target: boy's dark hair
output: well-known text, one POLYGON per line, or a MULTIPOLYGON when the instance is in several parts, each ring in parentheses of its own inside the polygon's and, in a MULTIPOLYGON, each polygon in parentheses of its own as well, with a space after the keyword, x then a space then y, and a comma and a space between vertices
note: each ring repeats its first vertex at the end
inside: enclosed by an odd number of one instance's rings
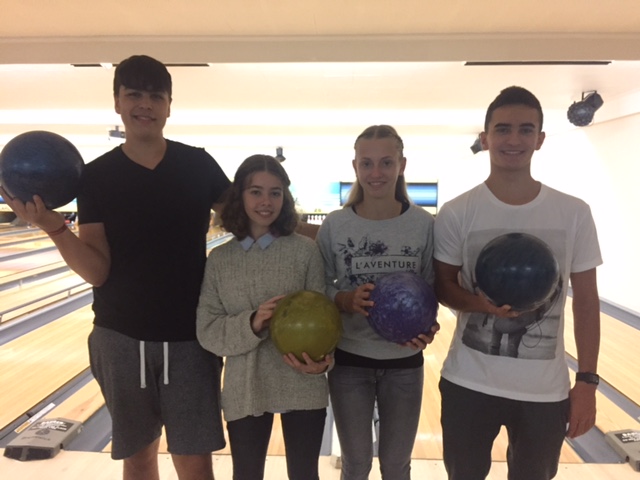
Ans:
MULTIPOLYGON (((362 139, 374 139, 391 138, 397 141, 397 147, 401 157, 404 156, 403 150, 404 146, 403 141, 393 126, 384 125, 373 125, 366 128, 356 139, 354 146, 354 150, 357 146, 358 142, 362 139)), ((358 180, 355 181, 350 191, 344 206, 346 208, 356 205, 363 201, 364 197, 363 189, 358 180)), ((404 175, 402 175, 397 178, 395 193, 395 198, 402 203, 411 203, 407 191, 404 175)))
POLYGON ((298 216, 295 209, 295 203, 289 188, 291 182, 285 170, 273 156, 257 154, 249 157, 241 164, 236 172, 233 183, 227 192, 224 201, 224 205, 221 215, 222 226, 227 231, 232 233, 241 240, 250 235, 250 221, 245 211, 243 200, 243 191, 247 188, 253 174, 260 172, 267 172, 278 178, 283 183, 283 204, 280 214, 270 227, 271 234, 282 236, 293 234, 298 222, 298 216))
POLYGON ((540 126, 540 131, 542 131, 543 119, 543 114, 541 105, 538 99, 529 91, 524 88, 517 86, 512 86, 502 90, 489 106, 486 113, 484 127, 484 131, 487 133, 493 112, 498 108, 510 105, 523 105, 534 109, 539 113, 540 126))
POLYGON ((172 94, 172 81, 171 76, 164 64, 153 58, 145 55, 134 55, 122 61, 115 70, 113 86, 114 90, 114 95, 117 96, 121 86, 138 90, 150 92, 167 92, 170 99, 172 94))

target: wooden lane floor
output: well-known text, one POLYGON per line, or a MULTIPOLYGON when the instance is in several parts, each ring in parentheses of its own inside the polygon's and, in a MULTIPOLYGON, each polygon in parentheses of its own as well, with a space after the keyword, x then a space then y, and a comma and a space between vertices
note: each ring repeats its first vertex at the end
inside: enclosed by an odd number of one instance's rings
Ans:
POLYGON ((39 229, 34 229, 27 231, 23 230, 18 231, 13 235, 4 233, 0 238, 0 284, 4 283, 3 277, 19 274, 33 269, 37 269, 41 270, 49 265, 62 262, 62 258, 51 239, 39 229), (17 254, 19 258, 10 258, 17 254))
POLYGON ((50 267, 52 268, 64 264, 60 253, 56 250, 50 250, 44 252, 34 253, 18 258, 2 261, 0 260, 0 284, 5 283, 13 277, 19 276, 23 277, 29 274, 29 271, 40 271, 45 270, 50 267))
POLYGON ((9 245, 19 242, 21 243, 25 242, 48 239, 45 232, 37 228, 36 228, 26 230, 24 229, 20 230, 16 230, 13 234, 11 231, 3 230, 0 236, 0 248, 9 245))
MULTIPOLYGON (((16 246, 4 246, 0 242, 0 286, 13 278, 17 277, 21 278, 30 275, 31 270, 35 273, 45 271, 50 268, 58 268, 65 265, 59 252, 55 249, 42 252, 37 252, 37 248, 53 247, 53 242, 47 238, 36 241, 36 244, 20 244, 16 246), (3 256, 11 255, 17 253, 23 253, 26 255, 19 258, 2 260, 3 256)), ((226 234, 219 226, 212 226, 208 232, 206 238, 208 242, 224 237, 226 234)))
MULTIPOLYGON (((636 403, 640 405, 640 361, 638 361, 638 348, 640 348, 640 330, 624 323, 601 312, 601 339, 598 372, 615 388, 636 403)), ((571 356, 576 357, 576 348, 573 336, 574 323, 571 313, 571 301, 569 297, 565 310, 566 323, 565 328, 567 341, 565 346, 566 350, 571 356)))
MULTIPOLYGON (((637 351, 640 341, 640 330, 637 329, 606 314, 601 313, 601 336, 598 372, 603 380, 636 405, 640 405, 640 364, 637 351)), ((640 429, 640 421, 623 412, 602 394, 598 391, 598 417, 596 425, 605 433, 612 430, 629 429, 640 429)), ((565 308, 565 351, 576 360, 577 356, 576 346, 573 333, 574 329, 573 315, 571 309, 571 298, 568 298, 565 308)))
POLYGON ((79 421, 84 423, 101 408, 104 406, 104 399, 98 384, 93 378, 66 400, 58 405, 47 413, 46 417, 51 418, 60 417, 79 421))
POLYGON ((45 236, 46 237, 40 237, 32 241, 20 243, 16 243, 9 245, 0 245, 0 261, 2 261, 4 257, 11 256, 18 254, 27 254, 30 252, 34 252, 40 249, 50 248, 54 247, 54 243, 49 237, 45 236))
POLYGON ((87 338, 92 327, 93 312, 89 306, 74 312, 5 344, 0 347, 0 429, 19 418, 44 399, 88 367, 87 338))
POLYGON ((40 277, 23 284, 13 284, 11 288, 0 290, 0 324, 36 311, 41 308, 66 299, 71 296, 88 290, 92 287, 73 272, 68 270, 62 273, 40 277))
MULTIPOLYGON (((122 461, 111 460, 109 453, 96 453, 61 451, 54 459, 26 462, 21 462, 4 457, 0 448, 0 470, 3 480, 20 480, 42 478, 61 480, 91 479, 96 480, 114 480, 122 477, 122 461)), ((634 472, 628 464, 561 464, 557 475, 554 480, 638 480, 638 472, 634 472)), ((448 479, 441 460, 414 460, 412 464, 412 478, 418 479, 441 480, 448 479)), ((264 480, 281 480, 286 477, 286 465, 284 456, 268 456, 266 464, 264 480)), ((231 455, 214 455, 212 459, 216 480, 232 480, 231 455)), ((324 456, 319 459, 319 475, 321 480, 340 480, 340 470, 333 467, 330 457, 324 456)), ((159 459, 160 480, 178 480, 169 454, 160 454, 159 459)), ((503 480, 507 478, 506 464, 502 462, 494 462, 487 480, 503 480)), ((381 480, 377 459, 374 459, 374 464, 369 480, 381 480)))

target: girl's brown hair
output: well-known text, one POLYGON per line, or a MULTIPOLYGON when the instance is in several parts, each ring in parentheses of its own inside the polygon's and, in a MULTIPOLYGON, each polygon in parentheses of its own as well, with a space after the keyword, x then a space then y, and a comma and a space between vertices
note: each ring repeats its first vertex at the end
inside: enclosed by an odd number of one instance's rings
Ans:
POLYGON ((283 183, 283 205, 279 216, 270 226, 271 233, 280 236, 287 236, 294 232, 298 222, 298 216, 295 210, 295 203, 289 189, 291 182, 286 172, 282 166, 273 156, 258 154, 249 157, 242 163, 236 172, 233 183, 226 193, 221 218, 222 225, 225 230, 232 233, 241 240, 250 235, 250 221, 245 210, 243 200, 243 192, 251 179, 252 175, 258 172, 267 172, 278 178, 283 183))

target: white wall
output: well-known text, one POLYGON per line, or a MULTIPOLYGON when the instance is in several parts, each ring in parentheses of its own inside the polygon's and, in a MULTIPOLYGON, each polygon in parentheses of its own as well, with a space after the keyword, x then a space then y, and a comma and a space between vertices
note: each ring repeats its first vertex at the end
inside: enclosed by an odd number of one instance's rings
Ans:
MULTIPOLYGON (((231 179, 241 160, 254 153, 265 153, 274 155, 276 145, 283 145, 286 160, 283 164, 292 181, 292 190, 302 210, 311 211, 318 209, 324 212, 339 208, 339 198, 331 186, 340 181, 353 181, 355 177, 351 163, 354 155, 353 144, 361 129, 354 129, 353 136, 293 137, 284 139, 245 137, 239 137, 226 145, 214 138, 205 140, 192 138, 190 144, 204 146, 216 158, 231 179)), ((402 128, 397 128, 405 144, 404 153, 407 159, 405 175, 408 182, 440 182, 439 198, 445 201, 473 186, 488 174, 488 161, 482 154, 474 156, 469 148, 474 140, 473 136, 461 135, 419 136, 403 135, 402 128)))
POLYGON ((566 134, 548 138, 542 149, 535 158, 535 175, 549 185, 581 198, 590 204, 597 227, 604 263, 598 270, 599 291, 602 298, 635 312, 640 312, 640 296, 638 290, 640 283, 635 277, 635 272, 640 272, 640 252, 636 243, 640 235, 640 189, 637 184, 640 177, 640 152, 636 147, 640 130, 640 114, 626 117, 574 130, 566 134))
MULTIPOLYGON (((554 188, 582 198, 590 205, 597 225, 604 263, 598 270, 600 294, 602 298, 635 312, 640 312, 640 297, 634 273, 640 271, 640 254, 635 244, 640 235, 640 186, 640 153, 636 146, 640 124, 640 113, 587 127, 573 129, 565 133, 548 136, 541 150, 533 156, 533 176, 554 188)), ((269 136, 201 137, 168 137, 206 148, 219 162, 227 175, 232 178, 239 164, 248 156, 255 153, 275 154, 275 147, 282 145, 286 159, 284 165, 292 181, 294 194, 302 211, 311 212, 318 209, 324 212, 339 208, 339 198, 330 187, 340 181, 354 181, 351 163, 353 156, 353 143, 360 130, 355 130, 352 136, 330 136, 321 138, 310 136, 294 136, 287 138, 274 138, 269 136)), ((398 128, 404 140, 407 162, 406 181, 439 181, 439 205, 486 179, 489 169, 489 161, 486 151, 473 156, 469 148, 475 138, 463 135, 419 136, 406 135, 398 128)), ((86 162, 114 147, 102 138, 94 142, 79 137, 69 139, 78 146, 86 162)))
MULTIPOLYGON (((640 150, 636 146, 640 125, 640 114, 570 130, 565 133, 548 136, 541 150, 534 155, 532 171, 535 177, 552 187, 583 199, 590 205, 597 227, 604 263, 598 270, 599 291, 602 298, 634 312, 640 312, 639 282, 635 278, 634 272, 640 272, 640 252, 635 243, 640 236, 640 150)), ((444 136, 438 137, 418 137, 404 136, 405 154, 408 160, 406 173, 407 181, 439 181, 439 205, 476 185, 488 176, 489 162, 486 151, 473 156, 469 148, 474 139, 466 136, 444 136)), ((291 176, 298 199, 305 210, 330 209, 332 200, 338 209, 337 199, 328 194, 330 182, 354 179, 351 167, 353 138, 335 138, 320 142, 316 140, 285 151, 286 161, 284 165, 291 176)))

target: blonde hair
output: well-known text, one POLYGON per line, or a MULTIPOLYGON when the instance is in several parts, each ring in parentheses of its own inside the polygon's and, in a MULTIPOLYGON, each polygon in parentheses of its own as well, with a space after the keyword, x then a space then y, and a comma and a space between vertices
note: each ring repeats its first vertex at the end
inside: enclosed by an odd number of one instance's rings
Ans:
MULTIPOLYGON (((391 138, 396 140, 399 153, 402 158, 404 145, 401 138, 393 127, 388 125, 373 125, 365 129, 356 139, 354 146, 355 150, 360 139, 378 139, 391 138)), ((350 191, 347 199, 344 205, 347 208, 362 202, 364 198, 364 192, 357 178, 350 191)), ((400 175, 397 180, 395 188, 395 199, 403 203, 410 203, 410 201, 405 182, 404 175, 400 175)))

